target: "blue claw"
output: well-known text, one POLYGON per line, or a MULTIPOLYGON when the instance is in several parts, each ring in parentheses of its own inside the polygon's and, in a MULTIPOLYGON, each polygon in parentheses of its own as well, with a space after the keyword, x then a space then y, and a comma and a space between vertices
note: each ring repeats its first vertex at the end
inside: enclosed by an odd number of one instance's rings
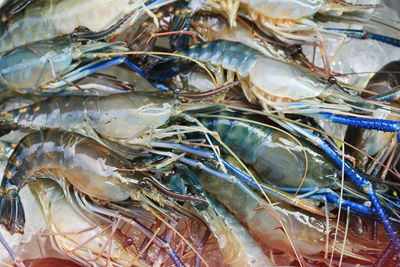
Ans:
POLYGON ((65 79, 67 81, 72 81, 85 77, 89 75, 108 68, 114 66, 120 65, 120 64, 124 63, 134 71, 136 72, 143 77, 146 78, 146 74, 141 68, 137 66, 126 58, 126 57, 119 56, 119 57, 114 58, 107 61, 98 65, 82 71, 65 79))
POLYGON ((400 47, 400 40, 390 37, 378 34, 377 34, 364 30, 344 29, 334 28, 323 28, 326 30, 332 31, 344 34, 349 37, 351 38, 362 39, 370 39, 374 40, 388 44, 398 47, 400 47))
POLYGON ((356 127, 361 128, 377 130, 388 132, 398 132, 400 129, 400 122, 398 121, 387 120, 381 119, 361 118, 339 115, 335 114, 326 112, 322 112, 314 115, 326 119, 327 119, 333 122, 356 127))
POLYGON ((322 200, 325 196, 329 202, 330 203, 335 205, 335 207, 340 207, 340 203, 343 209, 348 207, 356 213, 368 216, 369 215, 373 215, 375 212, 375 210, 371 208, 361 204, 356 203, 351 201, 345 200, 344 199, 340 200, 340 198, 336 193, 332 192, 333 193, 328 193, 318 194, 310 196, 311 200, 312 199, 322 200))
MULTIPOLYGON (((120 56, 119 57, 113 58, 109 60, 102 62, 99 64, 92 67, 92 64, 88 64, 87 66, 83 66, 81 71, 78 72, 64 79, 63 79, 56 83, 56 87, 61 87, 73 82, 105 69, 122 64, 123 63, 143 77, 146 78, 146 74, 144 70, 137 66, 126 58, 127 57, 120 56)), ((28 93, 30 91, 28 90, 33 90, 34 88, 27 90, 28 93)), ((39 83, 40 79, 38 82, 39 83)))
POLYGON ((398 132, 399 144, 400 142, 400 133, 399 135, 400 127, 400 121, 396 121, 380 119, 362 118, 345 116, 326 112, 322 112, 318 114, 312 114, 314 116, 326 119, 336 123, 347 125, 359 128, 362 128, 382 131, 387 132, 398 132))
MULTIPOLYGON (((339 168, 343 167, 345 175, 359 188, 367 193, 371 202, 375 212, 379 217, 398 255, 400 258, 400 243, 399 236, 397 232, 390 221, 388 216, 378 199, 371 183, 360 173, 355 169, 346 161, 342 162, 342 157, 327 143, 322 139, 316 135, 292 123, 287 123, 287 125, 293 129, 295 133, 305 137, 318 146, 324 151, 339 168)), ((377 124, 376 121, 384 121, 386 120, 364 119, 360 119, 354 120, 355 118, 348 117, 326 113, 321 114, 327 117, 333 121, 356 126, 360 127, 360 124, 369 129, 376 129, 377 126, 379 130, 391 129, 397 131, 399 124, 392 121, 387 121, 388 123, 383 123, 377 124), (363 124, 359 122, 363 120, 363 124)))

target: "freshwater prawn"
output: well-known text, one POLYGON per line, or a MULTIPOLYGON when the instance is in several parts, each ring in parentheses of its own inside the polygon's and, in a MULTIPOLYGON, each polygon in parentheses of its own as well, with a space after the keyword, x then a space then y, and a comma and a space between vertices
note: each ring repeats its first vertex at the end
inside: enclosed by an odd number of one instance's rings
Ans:
MULTIPOLYGON (((0 23, 0 52, 4 52, 12 49, 16 47, 42 40, 55 38, 55 37, 73 33, 76 29, 83 28, 85 29, 84 33, 93 32, 105 32, 99 37, 109 36, 108 28, 112 29, 111 34, 115 35, 133 24, 138 18, 140 14, 137 10, 149 2, 145 0, 138 1, 124 0, 91 0, 82 2, 78 0, 52 0, 50 1, 36 1, 14 16, 6 22, 0 23), (111 27, 116 24, 130 13, 129 17, 117 30, 111 27)), ((147 8, 155 8, 160 6, 160 1, 152 1, 147 8)), ((79 31, 73 37, 80 37, 79 31)))
MULTIPOLYGON (((51 129, 60 129, 75 132, 93 138, 102 144, 106 140, 125 146, 146 145, 146 136, 153 130, 167 123, 170 118, 179 115, 181 111, 175 99, 153 93, 139 92, 132 92, 130 93, 117 94, 106 96, 84 96, 80 95, 58 96, 49 97, 48 99, 23 108, 17 109, 2 113, 1 120, 4 127, 38 130, 46 128, 51 129)), ((117 147, 113 146, 117 151, 122 150, 117 147)))
MULTIPOLYGON (((316 0, 295 0, 285 1, 273 0, 255 1, 251 0, 239 1, 217 1, 211 1, 207 3, 213 11, 221 14, 227 18, 231 26, 235 26, 237 17, 241 9, 258 25, 277 38, 287 44, 318 44, 319 42, 316 30, 329 34, 336 30, 351 37, 362 38, 368 37, 368 33, 361 36, 357 31, 337 29, 325 29, 319 26, 318 22, 323 21, 336 21, 340 22, 371 25, 395 34, 399 36, 399 23, 372 15, 364 10, 379 7, 375 5, 361 5, 348 3, 344 1, 316 0)), ((384 36, 380 36, 376 40, 383 41, 399 47, 399 40, 384 36)))
POLYGON ((176 164, 177 171, 180 176, 184 180, 195 190, 197 195, 201 196, 208 201, 206 203, 192 202, 192 204, 201 217, 205 220, 217 239, 220 247, 223 252, 225 261, 231 266, 275 266, 272 262, 263 252, 254 239, 250 235, 245 227, 216 200, 205 191, 201 183, 187 167, 181 164, 176 164))
MULTIPOLYGON (((0 57, 0 101, 17 94, 45 94, 58 93, 68 86, 74 87, 78 91, 83 89, 73 83, 76 81, 106 68, 124 63, 140 74, 144 75, 143 71, 124 57, 118 56, 110 58, 97 58, 93 56, 93 52, 106 51, 115 51, 115 49, 123 48, 123 44, 119 43, 98 42, 96 41, 83 42, 64 37, 60 37, 52 39, 40 41, 27 45, 19 47, 2 54, 0 57), (90 61, 82 66, 81 62, 90 61)), ((111 88, 111 93, 122 92, 111 88)), ((99 86, 101 91, 108 86, 99 86)))
MULTIPOLYGON (((241 84, 246 98, 253 103, 257 102, 266 110, 272 109, 284 113, 298 113, 317 112, 323 109, 332 111, 353 111, 357 108, 371 109, 374 105, 343 90, 343 87, 338 85, 335 78, 327 80, 323 77, 314 73, 310 73, 306 68, 277 60, 264 55, 258 51, 241 43, 223 40, 214 41, 196 44, 178 53, 198 61, 207 63, 217 70, 221 67, 228 71, 227 78, 228 82, 235 77, 244 80, 241 84), (325 104, 328 100, 331 104, 325 104), (346 105, 339 104, 346 103, 346 105)), ((185 61, 177 57, 170 56, 153 64, 147 72, 147 77, 151 82, 158 83, 168 80, 184 68, 184 63, 171 68, 172 63, 185 61)), ((226 82, 217 79, 218 84, 226 82)))
MULTIPOLYGON (((10 233, 23 233, 25 221, 24 210, 18 192, 24 186, 40 174, 44 176, 57 177, 57 181, 66 181, 85 194, 101 200, 119 202, 130 198, 142 201, 142 196, 152 197, 157 187, 164 193, 180 198, 180 194, 175 194, 161 185, 154 176, 138 175, 132 176, 122 170, 129 169, 133 167, 131 162, 93 140, 75 134, 49 130, 33 133, 22 139, 9 159, 1 185, 1 222, 10 233)), ((162 196, 156 196, 157 201, 163 201, 162 196)), ((192 199, 189 197, 181 196, 181 199, 192 199)), ((202 199, 193 198, 198 201, 202 199)))

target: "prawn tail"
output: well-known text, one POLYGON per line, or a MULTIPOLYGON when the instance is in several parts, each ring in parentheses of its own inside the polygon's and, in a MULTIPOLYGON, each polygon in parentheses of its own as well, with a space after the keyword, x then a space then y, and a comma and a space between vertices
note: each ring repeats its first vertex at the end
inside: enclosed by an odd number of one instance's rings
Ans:
POLYGON ((21 200, 19 194, 15 190, 11 190, 8 192, 0 195, 0 222, 11 234, 18 233, 23 234, 24 232, 25 219, 25 215, 21 200))

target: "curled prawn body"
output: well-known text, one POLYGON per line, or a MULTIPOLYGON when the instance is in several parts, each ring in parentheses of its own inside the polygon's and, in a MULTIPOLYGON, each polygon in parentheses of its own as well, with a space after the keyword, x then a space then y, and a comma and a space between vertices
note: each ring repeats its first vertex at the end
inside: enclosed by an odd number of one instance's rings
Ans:
MULTIPOLYGON (((22 45, 71 33, 80 26, 82 26, 92 31, 97 32, 103 30, 112 25, 123 16, 136 9, 146 1, 114 0, 89 0, 84 2, 77 0, 52 0, 50 1, 36 1, 30 5, 24 10, 13 17, 8 21, 0 24, 0 53, 22 45)), ((131 19, 128 25, 135 21, 131 19)), ((119 30, 113 33, 118 34, 119 30)))
POLYGON ((1 214, 2 222, 10 232, 18 232, 23 233, 24 223, 24 211, 17 192, 28 182, 30 177, 35 177, 38 172, 45 176, 58 177, 66 180, 81 191, 90 196, 109 201, 121 201, 129 198, 138 182, 137 178, 129 178, 126 174, 118 172, 116 168, 126 168, 130 166, 129 161, 121 157, 93 140, 69 133, 61 133, 57 131, 45 131, 31 134, 22 139, 9 159, 1 185, 2 195, 1 214))
POLYGON ((74 186, 86 194, 101 199, 112 201, 121 201, 129 198, 131 191, 128 184, 137 184, 137 180, 129 178, 125 175, 117 171, 117 168, 123 169, 130 166, 129 162, 91 139, 85 138, 75 134, 58 132, 58 131, 43 131, 30 134, 19 143, 9 160, 9 164, 5 171, 5 178, 2 182, 2 187, 6 192, 10 187, 15 187, 19 188, 23 186, 28 178, 34 176, 35 172, 40 172, 44 175, 60 177, 64 177, 74 186))
POLYGON ((69 183, 77 190, 90 197, 105 201, 119 202, 130 198, 141 201, 144 196, 155 199, 165 205, 169 200, 164 201, 163 195, 156 194, 157 190, 173 197, 188 200, 192 198, 172 192, 153 177, 142 174, 131 176, 127 170, 131 170, 137 165, 108 148, 93 140, 73 133, 51 130, 46 130, 32 133, 23 138, 17 146, 8 161, 0 187, 1 192, 0 201, 0 212, 1 222, 11 234, 16 232, 23 233, 25 219, 24 212, 18 193, 21 188, 26 184, 37 178, 50 178, 62 184, 69 183))

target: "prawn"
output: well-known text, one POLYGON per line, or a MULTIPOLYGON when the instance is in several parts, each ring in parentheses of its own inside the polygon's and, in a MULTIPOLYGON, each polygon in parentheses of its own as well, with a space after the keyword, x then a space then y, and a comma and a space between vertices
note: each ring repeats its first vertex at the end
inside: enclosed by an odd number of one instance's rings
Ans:
POLYGON ((73 82, 87 76, 92 73, 124 62, 143 75, 143 71, 124 57, 115 57, 110 60, 100 58, 93 61, 93 54, 91 54, 97 51, 112 50, 118 47, 121 47, 121 43, 112 43, 92 41, 84 44, 78 41, 72 40, 69 38, 61 37, 42 41, 19 47, 2 54, 0 58, 0 101, 17 93, 22 94, 46 94, 59 92, 68 85, 74 85, 73 82), (92 60, 88 65, 79 66, 82 60, 92 60))
POLYGON ((202 218, 207 222, 208 226, 214 234, 218 241, 220 247, 224 254, 224 260, 229 263, 230 266, 274 266, 270 259, 266 256, 256 242, 248 232, 246 228, 215 199, 205 192, 201 183, 186 166, 177 163, 176 167, 178 172, 181 176, 196 192, 199 196, 203 196, 207 201, 207 203, 192 202, 192 204, 202 218))
MULTIPOLYGON (((226 76, 232 78, 236 75, 239 79, 243 79, 242 85, 245 96, 252 103, 257 102, 263 106, 265 110, 274 109, 283 113, 295 113, 318 112, 322 107, 330 110, 347 111, 353 111, 355 107, 362 107, 365 109, 371 109, 372 104, 360 98, 343 91, 341 86, 336 84, 336 80, 331 82, 325 80, 325 78, 314 73, 310 73, 307 69, 300 66, 294 65, 265 56, 258 51, 241 43, 223 40, 218 40, 190 46, 188 49, 178 52, 188 57, 217 67, 221 67, 232 73, 226 76), (334 103, 331 106, 318 99, 328 100, 334 103), (344 102, 348 105, 339 105, 344 102)), ((154 83, 161 82, 168 80, 185 67, 181 64, 171 69, 171 65, 180 60, 175 57, 171 56, 153 64, 153 65, 147 72, 147 79, 154 83)))
MULTIPOLYGON (((24 210, 18 192, 26 184, 33 180, 37 173, 46 176, 57 177, 57 180, 67 181, 80 191, 89 196, 106 201, 122 201, 130 198, 141 200, 144 195, 151 198, 155 192, 153 186, 161 189, 164 194, 172 194, 175 198, 181 196, 165 188, 151 176, 133 177, 122 170, 133 168, 131 162, 93 140, 75 134, 48 130, 30 134, 22 139, 9 159, 4 174, 1 185, 0 221, 10 233, 23 233, 25 221, 24 210)), ((156 196, 157 201, 163 201, 162 197, 156 196)), ((191 197, 185 198, 183 195, 180 199, 191 199, 191 197)), ((198 198, 193 198, 200 201, 198 198)))
MULTIPOLYGON (((82 27, 91 31, 96 32, 104 31, 111 26, 115 24, 127 14, 138 9, 146 3, 146 1, 116 0, 89 0, 84 2, 77 0, 52 0, 50 1, 36 1, 7 21, 0 24, 0 52, 4 52, 12 49, 16 47, 42 40, 55 38, 55 37, 73 33, 77 28, 82 27)), ((127 27, 131 26, 139 18, 139 12, 135 12, 135 14, 126 21, 123 26, 112 32, 113 34, 117 34, 127 27)), ((147 8, 154 8, 160 6, 157 0, 147 8)))
MULTIPOLYGON (((399 27, 397 22, 384 19, 370 14, 363 10, 378 7, 374 5, 364 5, 350 4, 344 1, 316 0, 291 0, 287 1, 271 0, 255 1, 251 0, 237 1, 239 0, 232 1, 220 0, 218 1, 210 1, 208 4, 213 10, 227 17, 231 26, 235 26, 239 8, 243 9, 252 20, 280 40, 288 44, 318 44, 319 41, 315 34, 316 27, 319 31, 328 32, 331 30, 319 29, 318 21, 334 21, 355 23, 371 25, 382 28, 389 32, 394 32, 398 37, 399 27)), ((397 39, 383 37, 379 40, 398 46, 399 44, 397 39)), ((358 37, 350 30, 339 31, 353 37, 358 37)))

